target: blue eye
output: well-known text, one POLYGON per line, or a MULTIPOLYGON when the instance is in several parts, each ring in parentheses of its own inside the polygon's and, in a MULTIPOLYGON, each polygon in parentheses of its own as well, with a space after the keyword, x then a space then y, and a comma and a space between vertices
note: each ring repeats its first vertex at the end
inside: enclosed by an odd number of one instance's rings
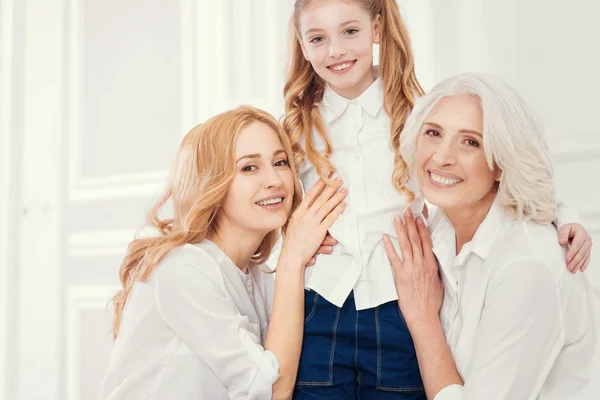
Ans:
POLYGON ((358 29, 352 28, 345 30, 345 33, 349 35, 353 35, 359 32, 358 29))
POLYGON ((318 36, 310 40, 310 43, 312 43, 316 44, 322 42, 324 39, 324 37, 320 36, 318 36))

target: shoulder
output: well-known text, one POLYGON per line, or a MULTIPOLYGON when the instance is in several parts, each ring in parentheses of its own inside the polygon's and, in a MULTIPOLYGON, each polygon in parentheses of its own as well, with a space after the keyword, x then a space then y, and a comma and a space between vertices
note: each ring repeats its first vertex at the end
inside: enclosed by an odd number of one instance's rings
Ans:
POLYGON ((154 279, 163 281, 168 280, 186 280, 195 277, 200 277, 207 278, 216 283, 222 282, 223 278, 221 269, 223 264, 224 258, 219 252, 211 248, 211 245, 205 241, 199 244, 185 244, 169 251, 159 263, 155 271, 155 275, 154 279))
POLYGON ((558 234, 555 227, 550 224, 541 224, 530 221, 505 221, 505 228, 501 230, 495 241, 494 251, 490 252, 489 259, 494 264, 492 273, 501 276, 517 274, 520 279, 529 279, 536 280, 546 276, 559 287, 565 278, 567 271, 565 256, 565 249, 558 243, 558 234))

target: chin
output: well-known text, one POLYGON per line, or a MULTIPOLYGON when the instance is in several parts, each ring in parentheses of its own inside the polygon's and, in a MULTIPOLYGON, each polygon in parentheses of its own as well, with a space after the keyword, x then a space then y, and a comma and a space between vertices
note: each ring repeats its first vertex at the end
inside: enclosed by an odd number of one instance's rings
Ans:
POLYGON ((447 193, 439 193, 439 192, 424 188, 422 191, 424 198, 430 203, 440 208, 445 209, 453 208, 460 205, 456 200, 456 198, 454 195, 447 193))

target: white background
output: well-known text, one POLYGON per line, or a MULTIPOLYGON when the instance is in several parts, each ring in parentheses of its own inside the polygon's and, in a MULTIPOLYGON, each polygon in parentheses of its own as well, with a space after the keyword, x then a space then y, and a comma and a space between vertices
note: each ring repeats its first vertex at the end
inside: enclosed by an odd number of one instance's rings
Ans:
MULTIPOLYGON (((188 129, 213 114, 246 102, 282 116, 282 91, 288 18, 292 7, 292 0, 0 0, 0 399, 95 399, 111 348, 110 315, 105 306, 118 284, 118 267, 127 244, 143 221, 148 205, 161 188, 179 141, 188 129)), ((597 117, 600 106, 600 55, 598 51, 600 2, 579 0, 399 0, 412 36, 419 78, 426 89, 442 78, 467 70, 496 72, 520 88, 545 121, 556 170, 556 182, 561 199, 578 209, 588 229, 600 245, 600 129, 597 117)), ((600 289, 600 266, 597 256, 588 274, 600 289)))

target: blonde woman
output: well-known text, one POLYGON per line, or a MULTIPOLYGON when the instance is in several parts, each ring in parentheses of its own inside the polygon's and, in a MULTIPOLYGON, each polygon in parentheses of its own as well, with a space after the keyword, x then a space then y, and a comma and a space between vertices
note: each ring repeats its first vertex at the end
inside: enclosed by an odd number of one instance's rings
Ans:
POLYGON ((389 259, 394 267, 399 306, 415 342, 420 368, 428 398, 438 400, 589 400, 597 398, 600 388, 600 312, 597 299, 584 273, 570 273, 566 267, 566 249, 559 244, 557 231, 553 224, 558 212, 551 165, 543 129, 536 116, 518 92, 494 76, 473 73, 455 76, 438 84, 416 104, 403 132, 402 152, 411 173, 418 180, 425 198, 437 207, 429 218, 431 237, 422 219, 405 213, 405 226, 398 218, 396 228, 403 260, 399 258, 389 238, 384 241, 389 259))
POLYGON ((305 266, 322 243, 328 229, 343 210, 346 191, 339 180, 328 186, 322 180, 301 200, 302 193, 292 159, 291 144, 277 121, 264 112, 250 107, 243 107, 217 116, 191 130, 181 143, 166 192, 149 213, 147 221, 161 233, 155 237, 136 239, 130 245, 120 269, 122 289, 115 297, 114 334, 116 338, 100 399, 265 399, 290 397, 294 385, 302 340, 305 266), (264 271, 264 264, 282 229, 284 233, 283 249, 277 267, 277 280, 264 271), (173 206, 173 218, 158 216, 167 202, 173 206))

